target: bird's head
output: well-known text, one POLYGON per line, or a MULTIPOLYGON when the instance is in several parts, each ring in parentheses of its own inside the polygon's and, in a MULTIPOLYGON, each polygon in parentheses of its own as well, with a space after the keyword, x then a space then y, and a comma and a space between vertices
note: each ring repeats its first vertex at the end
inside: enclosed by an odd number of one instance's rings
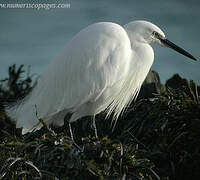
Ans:
POLYGON ((130 39, 131 39, 133 45, 134 45, 134 41, 137 42, 152 44, 152 43, 167 47, 168 47, 190 58, 194 60, 196 60, 197 59, 183 49, 179 47, 170 41, 166 38, 164 32, 158 27, 150 22, 144 21, 134 21, 125 25, 124 27, 128 34, 130 39))

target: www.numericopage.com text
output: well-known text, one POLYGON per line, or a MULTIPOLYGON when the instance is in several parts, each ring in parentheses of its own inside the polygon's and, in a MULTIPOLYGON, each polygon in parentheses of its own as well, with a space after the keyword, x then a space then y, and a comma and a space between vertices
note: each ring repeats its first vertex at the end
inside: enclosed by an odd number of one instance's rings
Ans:
POLYGON ((38 10, 43 9, 47 10, 51 9, 66 8, 70 8, 70 3, 62 4, 45 4, 47 3, 42 4, 32 3, 33 4, 27 3, 23 4, 19 3, 20 4, 14 3, 10 3, 12 4, 6 3, 1 4, 0 2, 0 9, 36 9, 38 10))

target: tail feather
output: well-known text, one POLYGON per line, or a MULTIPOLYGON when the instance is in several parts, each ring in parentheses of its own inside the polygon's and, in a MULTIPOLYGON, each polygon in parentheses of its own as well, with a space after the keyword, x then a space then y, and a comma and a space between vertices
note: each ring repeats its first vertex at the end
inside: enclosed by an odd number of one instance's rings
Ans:
POLYGON ((16 127, 19 128, 23 128, 22 133, 24 134, 32 131, 33 126, 37 124, 38 120, 36 116, 35 108, 34 107, 29 105, 28 102, 28 101, 21 100, 20 102, 14 104, 8 105, 5 107, 5 111, 8 116, 13 120, 16 121, 16 127))

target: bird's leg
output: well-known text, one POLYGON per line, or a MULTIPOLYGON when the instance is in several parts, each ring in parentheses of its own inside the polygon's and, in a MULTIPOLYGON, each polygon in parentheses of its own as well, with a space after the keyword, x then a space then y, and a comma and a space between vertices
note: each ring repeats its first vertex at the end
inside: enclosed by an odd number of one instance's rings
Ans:
POLYGON ((71 122, 69 122, 69 128, 70 134, 72 141, 74 141, 72 128, 71 127, 71 122))
POLYGON ((72 115, 73 114, 69 112, 69 113, 66 114, 64 118, 64 124, 66 128, 68 125, 69 129, 70 135, 72 141, 74 141, 74 138, 72 129, 71 124, 73 122, 70 122, 70 119, 72 115))
POLYGON ((98 139, 97 129, 96 125, 95 116, 94 114, 92 121, 92 125, 94 129, 95 133, 95 137, 98 139))

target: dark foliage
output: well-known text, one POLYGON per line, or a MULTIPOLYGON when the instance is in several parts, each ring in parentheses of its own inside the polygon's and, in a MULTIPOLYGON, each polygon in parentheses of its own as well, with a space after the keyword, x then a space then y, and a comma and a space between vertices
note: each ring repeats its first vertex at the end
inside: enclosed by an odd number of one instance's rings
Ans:
POLYGON ((8 68, 8 78, 7 78, 0 80, 0 139, 4 138, 4 136, 13 135, 17 134, 15 133, 20 133, 20 130, 16 130, 15 123, 10 120, 10 119, 6 117, 4 110, 4 106, 11 105, 16 102, 20 100, 28 94, 36 84, 36 80, 35 82, 33 82, 33 78, 34 74, 30 74, 30 67, 28 67, 26 74, 27 75, 23 75, 25 74, 24 65, 20 65, 17 69, 15 64, 8 68))
POLYGON ((2 80, 0 80, 1 84, 0 85, 0 105, 3 106, 1 105, 5 102, 15 102, 20 99, 22 99, 25 95, 29 93, 34 86, 36 84, 32 82, 33 75, 30 75, 30 67, 28 67, 27 74, 25 78, 24 75, 24 68, 23 70, 24 65, 22 65, 18 68, 17 69, 15 64, 11 66, 10 66, 8 70, 8 73, 9 77, 2 80))
POLYGON ((194 82, 183 79, 178 75, 175 75, 166 82, 166 86, 163 86, 160 82, 158 74, 154 72, 150 74, 144 85, 139 98, 127 109, 125 113, 117 122, 113 132, 111 124, 112 119, 105 119, 105 115, 101 114, 96 117, 99 139, 93 138, 94 134, 89 117, 84 118, 72 124, 73 131, 75 138, 75 142, 69 138, 68 125, 66 120, 64 127, 48 129, 45 125, 41 130, 23 135, 21 135, 21 129, 16 129, 14 124, 6 115, 3 109, 3 105, 9 102, 13 102, 24 97, 33 87, 32 79, 28 72, 27 78, 22 78, 23 66, 17 68, 13 66, 9 68, 9 78, 2 80, 0 87, 1 110, 0 115, 0 179, 103 179, 134 179, 144 180, 161 179, 165 180, 170 179, 179 179, 184 180, 195 179, 199 179, 200 175, 200 101, 199 94, 200 90, 194 82))

